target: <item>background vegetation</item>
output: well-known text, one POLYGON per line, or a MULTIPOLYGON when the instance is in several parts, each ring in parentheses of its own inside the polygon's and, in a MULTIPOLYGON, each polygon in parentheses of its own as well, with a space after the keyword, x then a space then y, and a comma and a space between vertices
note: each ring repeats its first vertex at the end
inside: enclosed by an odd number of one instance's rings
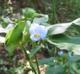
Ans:
MULTIPOLYGON (((3 27, 1 28, 0 29, 0 38, 1 36, 5 38, 6 38, 6 41, 4 43, 0 43, 0 74, 80 74, 80 53, 77 51, 80 51, 80 11, 80 0, 0 0, 0 27, 3 27), (31 42, 30 35, 32 34, 29 30, 32 24, 34 24, 36 21, 36 24, 40 24, 38 26, 45 32, 45 30, 43 30, 41 26, 45 27, 43 28, 47 27, 48 31, 48 32, 47 36, 45 40, 36 41, 36 43, 33 39, 31 42), (8 31, 11 27, 11 29, 8 34, 7 31, 7 29, 8 31), (10 25, 10 27, 7 26, 10 25), (49 14, 49 19, 48 17, 49 14), (77 50, 78 48, 79 50, 77 50)), ((34 37, 39 37, 39 35, 38 35, 34 37)), ((42 32, 41 30, 40 34, 42 32)), ((43 34, 47 35, 45 33, 43 34)), ((33 26, 35 27, 37 26, 33 26)), ((37 28, 33 28, 35 29, 37 28)))
POLYGON ((79 12, 80 14, 80 3, 79 5, 80 1, 78 0, 57 0, 59 1, 55 0, 0 0, 0 14, 3 15, 1 14, 7 15, 18 12, 20 12, 22 8, 29 7, 31 7, 37 10, 38 12, 45 13, 49 14, 51 18, 51 22, 53 23, 60 22, 65 22, 70 21, 80 16, 79 12), (54 17, 54 21, 53 19, 54 17))

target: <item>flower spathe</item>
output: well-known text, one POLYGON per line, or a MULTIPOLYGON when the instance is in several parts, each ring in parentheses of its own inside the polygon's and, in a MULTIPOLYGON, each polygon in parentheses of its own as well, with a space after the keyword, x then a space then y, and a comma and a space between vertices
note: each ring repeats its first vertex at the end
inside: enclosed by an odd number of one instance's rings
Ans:
POLYGON ((31 25, 29 30, 30 34, 30 37, 32 41, 38 41, 42 39, 42 40, 45 39, 45 38, 47 34, 48 30, 45 26, 34 23, 32 24, 31 25))

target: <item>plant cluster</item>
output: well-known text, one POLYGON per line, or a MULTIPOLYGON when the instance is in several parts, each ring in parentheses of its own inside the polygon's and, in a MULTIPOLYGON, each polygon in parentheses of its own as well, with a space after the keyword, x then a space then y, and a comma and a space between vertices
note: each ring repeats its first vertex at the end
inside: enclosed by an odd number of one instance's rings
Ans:
MULTIPOLYGON (((37 13, 34 9, 28 8, 26 8, 22 10, 22 14, 24 15, 21 15, 18 17, 17 18, 1 17, 1 24, 3 25, 0 25, 0 35, 1 33, 0 39, 0 43, 2 43, 4 44, 4 48, 7 53, 8 58, 9 62, 9 65, 11 62, 11 64, 10 68, 5 67, 7 66, 2 66, 0 69, 1 70, 7 71, 13 74, 25 74, 23 73, 32 74, 41 74, 41 66, 42 66, 44 70, 44 74, 79 74, 80 72, 80 57, 79 59, 80 51, 80 29, 79 31, 80 25, 80 18, 77 19, 71 22, 65 23, 60 23, 51 25, 49 22, 49 20, 48 15, 44 14, 41 14, 37 13), (14 55, 15 53, 13 52, 17 52, 17 49, 19 53, 23 55, 22 59, 18 60, 18 63, 12 65, 13 60, 14 62, 15 63, 18 58, 15 57, 20 57, 20 55, 14 55), (43 53, 41 52, 46 51, 45 55, 44 53, 43 56, 43 57, 39 59, 39 57, 37 57, 37 55, 39 52, 43 53), (23 53, 21 53, 19 52, 20 51, 23 53), (14 57, 16 58, 13 58, 14 57)), ((0 64, 3 65, 3 60, 0 59, 0 64)), ((41 53, 40 57, 42 55, 41 53)))

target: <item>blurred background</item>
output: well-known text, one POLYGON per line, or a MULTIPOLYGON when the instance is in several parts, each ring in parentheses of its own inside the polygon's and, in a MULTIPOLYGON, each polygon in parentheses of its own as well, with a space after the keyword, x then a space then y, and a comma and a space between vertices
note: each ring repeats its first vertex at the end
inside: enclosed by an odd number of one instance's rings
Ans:
POLYGON ((16 13, 20 13, 23 8, 30 7, 34 9, 38 12, 41 13, 48 14, 50 18, 50 22, 53 23, 62 22, 66 22, 71 21, 79 17, 80 17, 80 0, 0 0, 0 15, 6 15, 4 16, 11 15, 14 13, 15 14, 16 13))

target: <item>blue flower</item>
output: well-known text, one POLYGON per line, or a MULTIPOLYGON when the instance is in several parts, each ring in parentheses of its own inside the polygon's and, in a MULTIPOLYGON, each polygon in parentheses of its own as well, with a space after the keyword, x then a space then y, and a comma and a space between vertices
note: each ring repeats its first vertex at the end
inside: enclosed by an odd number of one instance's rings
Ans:
POLYGON ((30 37, 32 41, 38 41, 45 38, 47 34, 48 30, 46 27, 35 23, 33 24, 31 24, 31 26, 29 30, 30 34, 30 37))
POLYGON ((65 53, 63 51, 59 51, 58 54, 59 55, 61 56, 65 53))

